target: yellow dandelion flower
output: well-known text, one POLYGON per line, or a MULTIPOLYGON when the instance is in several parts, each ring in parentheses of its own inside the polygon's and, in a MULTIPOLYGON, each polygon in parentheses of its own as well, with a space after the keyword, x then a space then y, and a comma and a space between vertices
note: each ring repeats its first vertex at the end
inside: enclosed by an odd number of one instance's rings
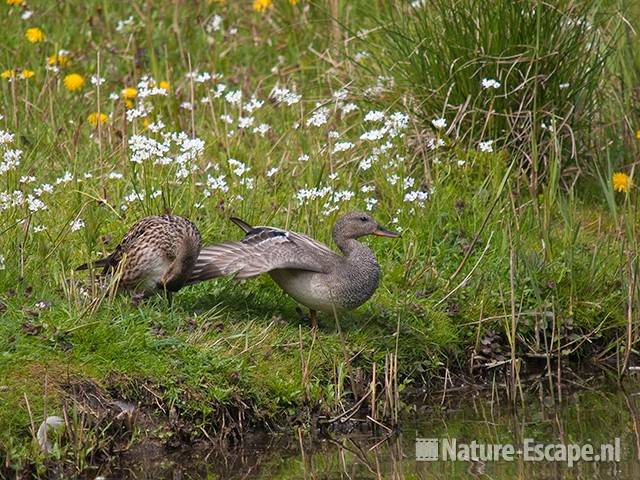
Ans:
POLYGON ((612 181, 613 187, 615 191, 620 192, 628 192, 630 188, 631 184, 631 178, 626 174, 622 172, 618 172, 613 174, 612 181))
POLYGON ((33 77, 35 74, 36 73, 32 70, 28 69, 23 69, 20 73, 20 78, 24 79, 28 79, 33 77))
POLYGON ((636 137, 639 141, 640 139, 640 130, 639 128, 636 132, 636 137))
POLYGON ((128 109, 133 109, 135 104, 134 101, 129 99, 125 99, 124 104, 125 102, 125 107, 128 109))
POLYGON ((59 53, 56 55, 57 54, 52 55, 47 58, 47 63, 52 66, 56 65, 62 68, 64 68, 68 66, 70 62, 70 60, 69 56, 64 54, 65 53, 59 53))
POLYGON ((137 89, 133 87, 128 87, 123 89, 121 93, 123 98, 127 100, 131 100, 136 98, 137 94, 137 89))
POLYGON ((15 70, 11 69, 7 69, 0 73, 0 77, 4 79, 9 79, 15 77, 15 70))
POLYGON ((170 89, 170 84, 168 81, 164 80, 159 82, 158 87, 167 91, 167 93, 170 89))
POLYGON ((289 0, 289 2, 291 5, 295 5, 299 3, 299 0, 289 0))
POLYGON ((45 40, 45 36, 43 31, 40 28, 36 27, 31 27, 33 28, 28 28, 25 33, 25 36, 29 42, 33 43, 37 43, 42 42, 45 40))
POLYGON ((107 123, 108 119, 108 116, 104 113, 93 112, 88 115, 87 120, 93 127, 97 127, 99 123, 103 125, 107 123))
POLYGON ((273 6, 273 0, 254 0, 252 6, 253 10, 254 10, 258 12, 263 13, 272 8, 273 6))
POLYGON ((6 4, 13 6, 18 6, 23 4, 24 2, 24 0, 6 0, 6 4))
POLYGON ((151 119, 150 121, 147 117, 143 118, 143 122, 142 122, 144 127, 147 128, 151 123, 151 119))
POLYGON ((83 88, 85 81, 81 74, 73 73, 65 76, 63 82, 65 87, 70 91, 75 91, 83 88))

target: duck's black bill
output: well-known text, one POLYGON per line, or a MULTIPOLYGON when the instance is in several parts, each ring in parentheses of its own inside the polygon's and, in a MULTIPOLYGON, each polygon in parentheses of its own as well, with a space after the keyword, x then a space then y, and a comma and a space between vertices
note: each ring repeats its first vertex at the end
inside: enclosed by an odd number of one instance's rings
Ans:
POLYGON ((397 238, 400 237, 400 234, 396 232, 391 231, 379 226, 373 233, 374 235, 393 238, 397 238))

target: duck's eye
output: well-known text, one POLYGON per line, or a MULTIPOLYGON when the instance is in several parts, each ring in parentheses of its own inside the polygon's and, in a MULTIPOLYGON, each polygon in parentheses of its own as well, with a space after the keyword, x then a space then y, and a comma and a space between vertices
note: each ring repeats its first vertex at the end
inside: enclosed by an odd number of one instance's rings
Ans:
POLYGON ((368 218, 364 216, 359 218, 361 219, 360 220, 363 222, 367 222, 368 220, 368 218))

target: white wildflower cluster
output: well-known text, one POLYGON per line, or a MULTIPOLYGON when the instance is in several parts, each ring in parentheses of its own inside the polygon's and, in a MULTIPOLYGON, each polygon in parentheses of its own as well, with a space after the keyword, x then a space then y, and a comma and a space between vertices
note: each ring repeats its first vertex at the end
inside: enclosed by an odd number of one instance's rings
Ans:
POLYGON ((85 222, 80 218, 78 218, 69 223, 71 232, 75 232, 85 227, 85 222))
POLYGON ((317 106, 316 110, 312 114, 306 121, 307 126, 312 126, 319 127, 327 123, 329 114, 329 109, 325 107, 321 107, 317 106))
POLYGON ((286 88, 282 88, 275 86, 271 91, 268 97, 277 103, 284 103, 290 106, 299 103, 302 97, 302 96, 286 88))
POLYGON ((441 129, 446 128, 447 124, 447 123, 446 119, 442 118, 437 118, 431 121, 432 125, 437 129, 441 129))
POLYGON ((209 81, 213 78, 211 74, 207 72, 200 72, 197 70, 185 73, 185 79, 191 80, 195 83, 204 83, 209 81))
POLYGON ((336 109, 341 111, 342 115, 344 116, 350 113, 359 109, 359 108, 356 104, 351 102, 347 102, 348 95, 348 91, 346 88, 342 88, 332 93, 333 100, 335 101, 336 109))
POLYGON ((222 30, 223 26, 223 18, 216 14, 210 18, 205 27, 206 32, 211 34, 212 33, 222 30))
POLYGON ((482 88, 485 89, 497 89, 501 87, 501 83, 498 81, 494 79, 487 78, 483 78, 481 82, 482 88))
POLYGON ((323 198, 332 192, 332 188, 328 186, 320 188, 316 187, 308 188, 306 185, 304 188, 300 189, 295 193, 295 197, 297 201, 300 206, 305 205, 305 204, 314 200, 323 198))
POLYGON ((148 76, 143 76, 137 85, 137 98, 142 99, 153 96, 167 96, 168 93, 166 89, 157 86, 156 82, 148 76))
POLYGON ((332 191, 327 200, 323 205, 323 214, 327 216, 336 211, 340 208, 341 203, 345 203, 350 201, 355 195, 354 191, 348 190, 340 190, 336 191, 332 191))
POLYGON ((415 190, 417 191, 411 191, 407 192, 404 196, 404 201, 408 203, 416 203, 418 206, 423 207, 430 196, 431 193, 428 191, 415 190))
POLYGON ((494 151, 493 146, 494 141, 492 140, 486 140, 488 141, 479 142, 478 147, 479 151, 481 152, 490 153, 494 151))
POLYGON ((0 163, 0 175, 3 175, 9 171, 17 168, 20 164, 21 158, 23 153, 22 150, 8 148, 7 146, 14 141, 14 135, 6 131, 0 130, 0 151, 2 155, 2 160, 0 163))
POLYGON ((195 169, 194 161, 202 155, 205 145, 204 141, 198 138, 191 138, 184 132, 161 132, 161 140, 159 140, 142 135, 133 135, 129 140, 129 147, 131 151, 130 161, 134 163, 140 164, 150 159, 154 165, 174 165, 176 168, 176 178, 179 179, 185 178, 189 173, 195 169))
POLYGON ((409 116, 400 112, 395 112, 388 116, 379 111, 370 111, 365 116, 364 121, 370 123, 384 123, 380 128, 370 130, 364 133, 360 137, 361 140, 370 141, 375 141, 383 139, 386 136, 392 139, 403 135, 403 131, 407 128, 409 120, 409 116))
POLYGON ((120 33, 124 33, 130 31, 135 25, 135 21, 133 16, 129 16, 128 18, 123 20, 119 20, 116 25, 116 31, 120 33))
POLYGON ((354 144, 350 142, 339 142, 335 144, 333 149, 333 153, 337 153, 342 152, 349 150, 354 147, 354 144))
POLYGON ((211 196, 213 191, 220 191, 224 193, 228 192, 229 188, 227 183, 225 179, 225 175, 220 175, 216 177, 208 175, 206 183, 207 187, 203 192, 204 197, 207 198, 211 196))

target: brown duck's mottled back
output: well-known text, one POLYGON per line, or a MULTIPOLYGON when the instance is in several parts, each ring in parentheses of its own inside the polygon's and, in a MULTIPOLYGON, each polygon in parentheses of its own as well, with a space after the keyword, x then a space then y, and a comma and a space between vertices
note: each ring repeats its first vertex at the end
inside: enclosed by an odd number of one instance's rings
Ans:
MULTIPOLYGON (((121 289, 137 291, 148 294, 158 290, 177 291, 183 286, 191 275, 201 248, 201 236, 196 226, 187 219, 172 215, 163 215, 144 218, 132 226, 116 249, 109 256, 89 264, 95 267, 103 267, 102 275, 110 274, 119 269, 123 270, 119 283, 121 289)), ((89 265, 85 264, 77 269, 88 269, 89 265)))

